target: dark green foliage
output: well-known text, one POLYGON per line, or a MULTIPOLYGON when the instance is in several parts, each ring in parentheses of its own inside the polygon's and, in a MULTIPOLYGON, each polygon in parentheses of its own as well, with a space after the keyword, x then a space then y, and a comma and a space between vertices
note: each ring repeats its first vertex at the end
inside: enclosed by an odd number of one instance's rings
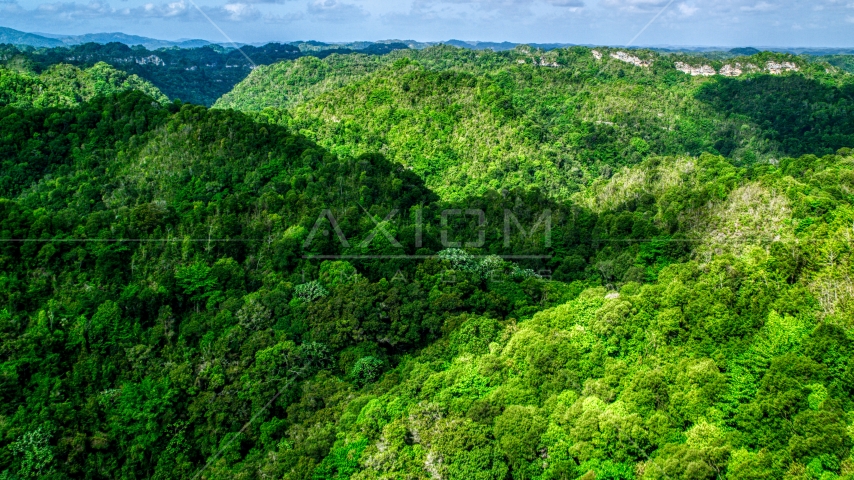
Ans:
POLYGON ((67 172, 72 163, 77 162, 95 169, 105 167, 91 162, 103 155, 115 155, 133 136, 144 132, 161 123, 169 111, 143 94, 131 93, 119 96, 97 97, 83 109, 65 108, 34 108, 7 106, 0 107, 0 122, 3 132, 0 142, 0 151, 2 155, 2 174, 0 186, 7 197, 29 186, 46 175, 67 172))
POLYGON ((271 44, 261 47, 246 46, 241 48, 251 61, 236 49, 224 49, 218 46, 206 46, 192 49, 166 48, 148 50, 141 46, 132 47, 114 42, 106 44, 89 43, 67 47, 51 48, 32 51, 17 51, 9 55, 4 63, 8 64, 25 60, 29 68, 39 73, 57 64, 65 63, 85 68, 101 62, 148 80, 172 99, 179 99, 185 102, 208 105, 227 92, 250 72, 253 64, 262 65, 301 56, 299 49, 291 45, 271 44))
POLYGON ((854 105, 854 84, 848 83, 841 86, 826 85, 816 80, 797 75, 787 76, 761 76, 747 80, 723 79, 715 83, 706 84, 697 94, 698 98, 709 103, 726 114, 744 118, 761 128, 761 138, 780 144, 789 155, 802 155, 810 152, 819 155, 835 153, 838 149, 854 144, 854 117, 849 113, 854 105))
POLYGON ((383 362, 375 357, 368 356, 362 358, 357 361, 350 372, 350 376, 356 384, 362 386, 372 382, 378 378, 382 372, 383 362))
POLYGON ((22 68, 40 73, 58 64, 69 64, 83 68, 88 68, 102 62, 151 82, 169 98, 199 105, 211 105, 219 98, 230 91, 256 67, 272 64, 284 60, 293 60, 304 56, 324 58, 334 55, 383 55, 396 50, 407 49, 406 45, 397 43, 385 44, 372 44, 362 49, 340 48, 301 52, 299 47, 289 44, 272 43, 259 47, 247 45, 237 49, 211 45, 188 49, 173 47, 149 50, 142 46, 129 46, 123 43, 112 42, 107 44, 91 43, 55 48, 29 49, 0 44, 0 65, 22 68))
POLYGON ((849 147, 824 156, 852 133, 841 112, 849 100, 846 79, 799 76, 690 80, 662 60, 645 71, 609 60, 597 64, 586 48, 548 52, 565 70, 512 63, 534 53, 523 49, 502 55, 439 48, 418 55, 401 51, 381 58, 337 56, 291 63, 293 110, 253 114, 159 101, 107 66, 90 72, 59 66, 39 76, 4 70, 0 122, 0 478, 556 479, 853 478, 854 292, 851 277, 854 163, 849 147), (578 181, 562 191, 545 164, 521 157, 500 166, 511 181, 478 180, 467 170, 436 190, 442 174, 469 163, 453 145, 409 169, 399 155, 418 155, 427 140, 489 130, 486 123, 457 129, 476 114, 511 132, 505 145, 536 150, 552 141, 577 139, 575 156, 556 170, 578 181), (720 111, 716 127, 684 116, 678 133, 645 130, 646 111, 617 128, 570 115, 601 87, 626 99, 673 93, 720 111), (745 161, 703 152, 756 144, 823 154, 745 161), (340 127, 309 118, 312 102, 370 117, 340 127), (807 100, 806 107, 776 99, 770 114, 750 102, 780 93, 807 100), (341 135, 329 149, 315 142, 311 124, 341 135), (400 128, 396 152, 372 135, 387 127, 400 128), (772 126, 716 135, 755 116, 772 126), (547 96, 542 86, 576 88, 579 96, 547 96), (809 125, 787 112, 807 107, 817 115, 809 125), (57 94, 44 104, 34 100, 35 84, 57 94), (549 102, 570 102, 553 116, 549 102))

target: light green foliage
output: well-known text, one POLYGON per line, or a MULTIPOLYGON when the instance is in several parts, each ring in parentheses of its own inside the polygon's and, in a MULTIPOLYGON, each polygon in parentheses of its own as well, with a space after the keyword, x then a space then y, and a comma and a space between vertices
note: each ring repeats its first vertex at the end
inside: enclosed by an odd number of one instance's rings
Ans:
MULTIPOLYGON (((287 91, 287 109, 255 114, 160 102, 138 90, 112 92, 126 80, 101 66, 89 74, 61 65, 45 71, 50 79, 3 71, 3 97, 27 100, 0 110, 0 478, 192 478, 207 465, 200 478, 367 479, 833 479, 854 475, 854 290, 852 279, 854 156, 836 146, 850 138, 848 78, 804 63, 799 73, 738 79, 687 77, 669 63, 683 56, 633 52, 655 63, 637 68, 605 55, 599 62, 586 47, 543 53, 525 47, 503 54, 439 48, 374 58, 340 57, 275 67, 298 77, 287 91), (783 156, 809 149, 822 155, 783 156), (44 109, 33 98, 57 100, 44 109)), ((750 60, 801 59, 761 53, 750 60)))
POLYGON ((138 91, 150 96, 154 101, 164 104, 169 101, 157 88, 135 75, 129 75, 104 63, 99 63, 86 70, 64 64, 56 65, 38 75, 28 72, 19 72, 0 67, 0 107, 8 105, 21 108, 35 107, 39 108, 52 107, 73 107, 90 100, 97 96, 104 96, 130 90, 138 91))
POLYGON ((181 268, 175 274, 179 284, 184 290, 184 294, 192 295, 203 291, 215 284, 215 280, 211 276, 211 269, 202 263, 197 262, 181 268))
MULTIPOLYGON (((852 445, 830 399, 833 394, 822 366, 805 357, 811 349, 839 348, 850 343, 815 328, 818 303, 791 303, 809 280, 802 277, 800 286, 786 286, 773 279, 787 264, 747 255, 739 259, 731 257, 665 267, 654 284, 626 289, 619 296, 600 289, 586 291, 570 303, 537 313, 530 321, 490 329, 488 320, 466 318, 449 338, 448 351, 455 359, 437 365, 432 351, 400 365, 401 383, 390 387, 381 403, 397 402, 414 391, 409 412, 386 413, 383 424, 405 424, 414 437, 413 445, 396 450, 397 455, 422 456, 425 474, 454 477, 449 461, 463 462, 425 439, 418 417, 432 414, 431 433, 449 424, 475 442, 477 437, 471 421, 493 426, 494 445, 514 478, 635 478, 775 478, 802 468, 816 478, 838 473, 852 445), (778 415, 790 407, 800 412, 790 434, 767 415, 778 415), (727 309, 742 311, 738 319, 727 318, 727 309), (804 463, 785 463, 791 454, 804 463)), ((366 474, 406 475, 381 457, 367 455, 362 464, 366 474)), ((449 251, 442 256, 458 270, 477 264, 461 252, 449 251)), ((836 357, 824 353, 813 358, 830 366, 836 357)), ((844 168, 848 160, 838 159, 831 168, 844 168)), ((378 426, 377 442, 387 442, 378 426)), ((791 182, 789 176, 766 181, 791 182)), ((483 459, 484 469, 496 464, 483 459)), ((810 250, 820 256, 822 248, 810 250)))
POLYGON ((849 73, 854 73, 854 58, 850 55, 831 55, 829 56, 819 57, 818 60, 826 62, 836 67, 849 73))
POLYGON ((239 324, 245 328, 252 330, 264 329, 268 327, 272 316, 271 312, 262 302, 259 294, 255 292, 244 297, 244 304, 236 314, 239 324))
POLYGON ((258 69, 215 105, 258 113, 305 135, 346 158, 377 150, 419 174, 444 199, 459 199, 486 191, 534 186, 556 197, 566 197, 619 166, 636 163, 650 155, 722 154, 743 164, 814 152, 830 153, 851 143, 851 120, 847 115, 852 82, 847 75, 825 72, 825 68, 788 55, 764 53, 731 61, 760 66, 745 79, 691 77, 676 70, 675 61, 695 63, 697 59, 637 52, 653 61, 652 68, 637 67, 610 57, 616 50, 598 49, 604 58, 596 60, 589 48, 576 48, 539 52, 523 46, 507 52, 475 52, 443 46, 417 51, 398 51, 382 57, 334 56, 321 60, 304 58, 258 69), (780 76, 759 73, 769 61, 799 64, 802 73, 780 76), (816 105, 816 111, 807 110, 804 102, 816 105))
MULTIPOLYGON (((475 258, 463 250, 454 248, 441 250, 437 255, 440 260, 447 261, 451 268, 458 271, 472 274, 478 278, 485 280, 490 280, 506 273, 505 270, 508 265, 499 256, 488 256, 484 258, 475 258)), ((527 275, 524 271, 519 270, 517 265, 516 270, 512 270, 512 275, 523 276, 527 275)))
POLYGON ((214 108, 238 108, 258 111, 268 108, 287 108, 309 100, 323 93, 343 86, 353 79, 369 74, 388 62, 385 57, 380 57, 357 54, 342 55, 334 54, 321 60, 315 57, 305 57, 292 61, 259 67, 244 81, 240 83, 230 92, 223 96, 214 104, 214 108))
POLYGON ((329 293, 317 280, 303 284, 295 286, 294 292, 295 298, 297 298, 304 302, 311 302, 328 295, 329 293))
POLYGON ((54 460, 54 455, 53 450, 49 443, 50 435, 42 428, 23 434, 20 438, 9 446, 10 451, 18 457, 19 465, 17 474, 24 478, 42 478, 42 476, 48 474, 50 467, 54 460))

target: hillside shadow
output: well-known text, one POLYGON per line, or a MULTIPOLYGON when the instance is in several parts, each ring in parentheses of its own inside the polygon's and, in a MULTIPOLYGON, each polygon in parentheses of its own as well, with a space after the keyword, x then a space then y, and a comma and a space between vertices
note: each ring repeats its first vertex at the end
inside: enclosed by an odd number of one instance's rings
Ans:
POLYGON ((798 75, 775 76, 765 75, 745 79, 721 78, 703 85, 695 95, 697 99, 730 116, 742 116, 759 127, 763 138, 778 143, 786 154, 795 156, 810 153, 822 155, 832 153, 840 148, 854 146, 854 118, 851 114, 851 107, 854 102, 854 84, 849 83, 840 88, 798 75))

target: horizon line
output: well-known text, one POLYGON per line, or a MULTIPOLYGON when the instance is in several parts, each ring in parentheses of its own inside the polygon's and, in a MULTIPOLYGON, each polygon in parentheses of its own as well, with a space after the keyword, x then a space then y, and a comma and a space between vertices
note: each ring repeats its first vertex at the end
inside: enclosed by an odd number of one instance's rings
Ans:
MULTIPOLYGON (((559 48, 576 46, 587 47, 606 47, 636 49, 651 48, 717 49, 754 48, 759 50, 766 49, 819 50, 840 50, 849 49, 854 51, 854 45, 848 46, 809 46, 787 45, 751 45, 677 44, 673 43, 639 44, 628 47, 618 44, 577 43, 553 41, 525 41, 521 42, 506 40, 465 40, 458 38, 451 38, 444 40, 424 40, 397 38, 384 38, 375 40, 359 40, 333 41, 313 39, 303 39, 289 40, 279 39, 251 42, 239 41, 233 42, 242 46, 256 46, 276 43, 285 44, 316 42, 332 45, 344 45, 363 42, 370 43, 414 42, 434 46, 456 41, 470 44, 474 46, 478 44, 511 44, 515 46, 532 45, 555 45, 559 48)), ((200 38, 192 38, 164 39, 120 31, 102 32, 91 32, 74 34, 43 32, 30 32, 0 25, 0 28, 8 29, 25 34, 41 36, 55 40, 92 35, 122 35, 136 37, 152 41, 178 43, 201 41, 214 45, 222 45, 231 43, 200 38)))

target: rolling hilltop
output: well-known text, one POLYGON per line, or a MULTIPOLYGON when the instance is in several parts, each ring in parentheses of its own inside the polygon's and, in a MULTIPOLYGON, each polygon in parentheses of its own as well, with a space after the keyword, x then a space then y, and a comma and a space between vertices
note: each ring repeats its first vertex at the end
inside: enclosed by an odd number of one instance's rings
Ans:
POLYGON ((853 142, 854 125, 850 111, 854 88, 851 77, 834 67, 788 55, 765 53, 718 62, 687 56, 576 47, 546 52, 523 48, 507 52, 476 52, 447 47, 434 47, 419 51, 399 51, 376 59, 355 55, 329 57, 323 60, 306 58, 259 68, 214 106, 259 113, 308 136, 342 156, 380 151, 424 177, 428 185, 447 198, 506 188, 535 187, 564 198, 606 172, 635 163, 649 154, 667 155, 711 153, 726 156, 741 164, 776 160, 787 155, 831 153, 853 142), (701 66, 714 73, 725 71, 732 76, 702 77, 701 66))

